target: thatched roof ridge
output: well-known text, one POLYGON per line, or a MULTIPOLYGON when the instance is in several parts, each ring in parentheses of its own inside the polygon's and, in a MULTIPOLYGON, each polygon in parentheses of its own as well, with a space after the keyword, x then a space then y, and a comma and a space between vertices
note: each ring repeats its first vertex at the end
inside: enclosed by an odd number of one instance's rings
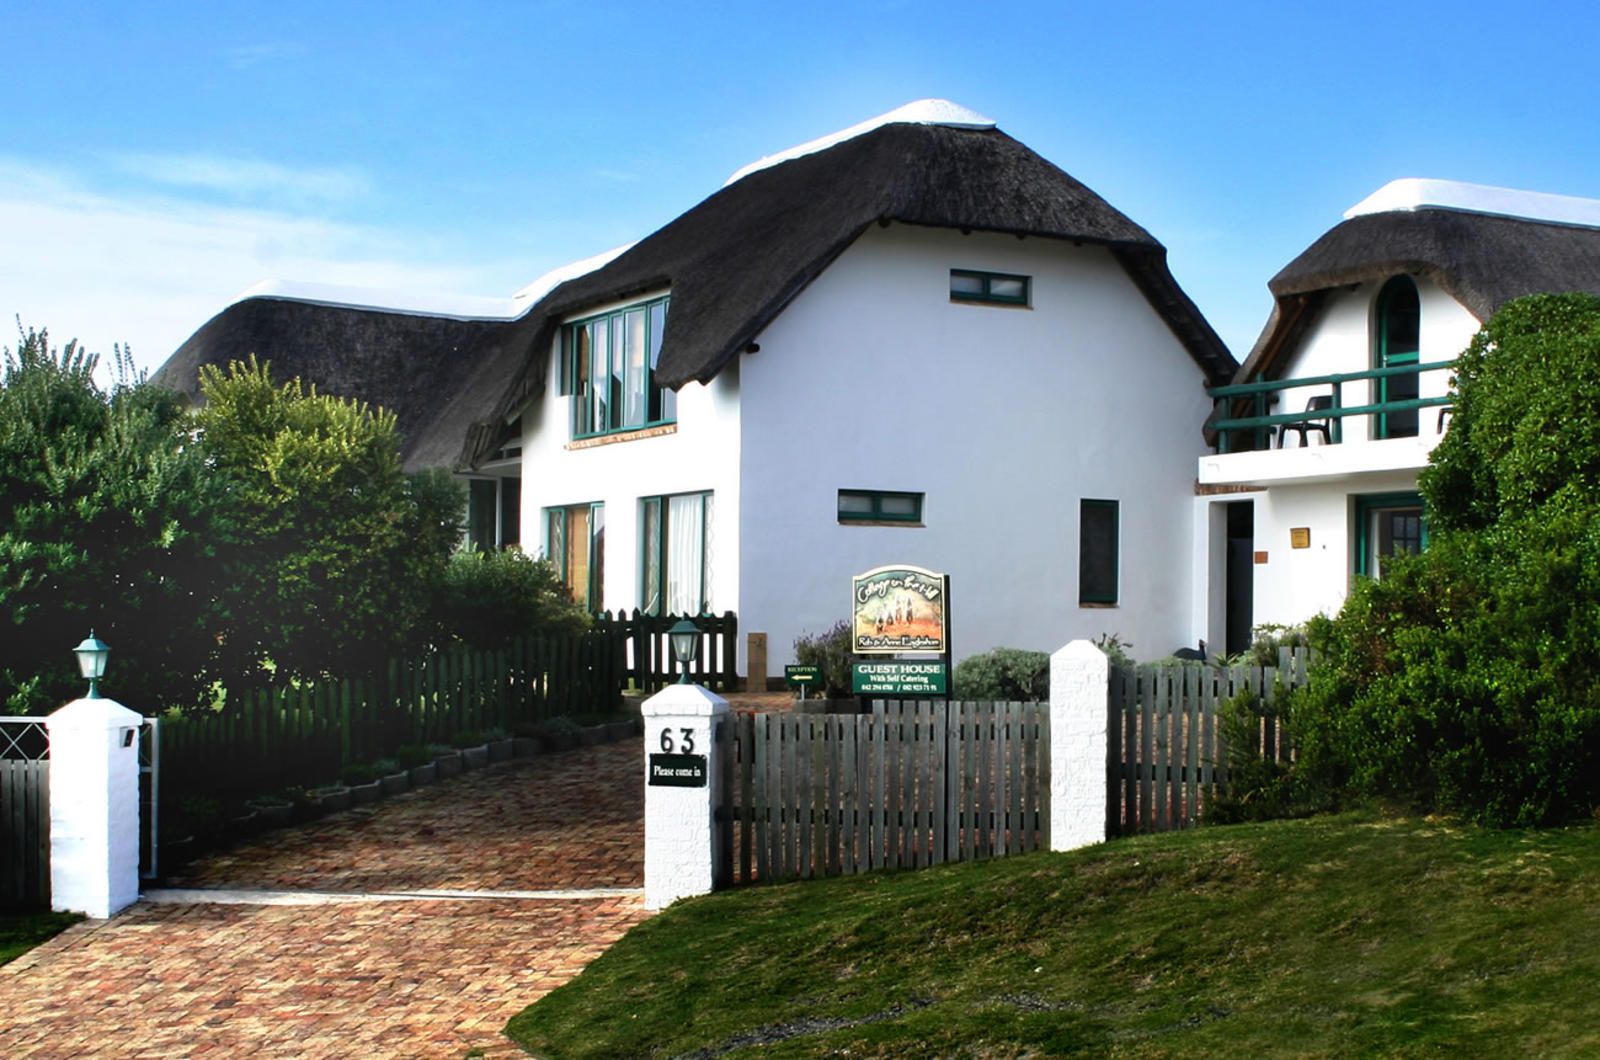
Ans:
POLYGON ((1506 301, 1532 293, 1582 291, 1600 294, 1600 228, 1445 208, 1428 207, 1357 215, 1330 229, 1268 282, 1276 302, 1270 320, 1236 377, 1241 381, 1268 373, 1304 330, 1327 291, 1404 273, 1431 279, 1484 322, 1506 301))
POLYGON ((443 453, 429 428, 480 363, 494 359, 516 330, 515 322, 478 321, 338 306, 269 297, 249 297, 227 307, 199 329, 156 371, 152 381, 199 399, 199 368, 208 364, 222 367, 253 354, 269 363, 273 378, 283 381, 298 378, 325 394, 361 400, 394 411, 402 438, 402 458, 408 470, 451 464, 460 452, 460 437, 443 453))
POLYGON ((549 346, 562 319, 646 292, 671 288, 673 298, 656 378, 666 387, 709 381, 871 224, 892 222, 1060 239, 1108 246, 1213 383, 1230 377, 1236 364, 1210 326, 1172 278, 1162 244, 1088 188, 1022 144, 998 130, 923 124, 889 124, 821 150, 743 175, 600 269, 555 288, 528 316, 532 345, 521 351, 508 348, 499 362, 481 372, 486 386, 499 379, 498 400, 483 409, 463 458, 468 465, 482 459, 496 443, 496 426, 543 392, 550 363, 549 346))

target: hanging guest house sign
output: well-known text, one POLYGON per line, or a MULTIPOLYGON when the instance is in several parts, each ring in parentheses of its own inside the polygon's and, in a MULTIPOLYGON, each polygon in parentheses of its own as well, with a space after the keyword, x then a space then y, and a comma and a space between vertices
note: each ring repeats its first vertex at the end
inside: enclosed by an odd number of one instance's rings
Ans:
POLYGON ((896 566, 878 568, 853 577, 852 649, 856 654, 943 653, 948 652, 948 576, 916 567, 896 566))

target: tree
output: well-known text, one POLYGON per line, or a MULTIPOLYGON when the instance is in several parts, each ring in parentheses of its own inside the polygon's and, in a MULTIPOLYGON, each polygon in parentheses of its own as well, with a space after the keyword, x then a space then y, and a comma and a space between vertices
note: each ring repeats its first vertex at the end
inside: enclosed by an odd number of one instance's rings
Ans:
POLYGON ((115 650, 104 691, 134 708, 149 711, 199 695, 206 645, 203 617, 207 602, 192 576, 203 563, 212 492, 197 448, 188 443, 182 399, 135 376, 122 351, 118 351, 118 383, 106 392, 93 381, 97 359, 73 343, 51 351, 45 330, 21 332, 17 351, 6 350, 0 397, 0 612, 0 700, 10 713, 44 712, 83 692, 69 650, 92 629, 115 650))
POLYGON ((1359 583, 1336 618, 1313 627, 1321 659, 1309 688, 1290 707, 1306 768, 1348 791, 1401 798, 1425 808, 1460 812, 1492 824, 1539 824, 1589 813, 1600 803, 1600 413, 1600 298, 1577 294, 1537 296, 1508 303, 1481 329, 1457 367, 1452 425, 1420 480, 1433 530, 1429 551, 1388 568, 1382 581, 1359 583))
POLYGON ((456 524, 464 502, 460 489, 437 475, 411 481, 402 473, 394 414, 306 389, 298 379, 278 386, 253 356, 248 363, 201 369, 203 404, 196 418, 208 467, 228 495, 216 527, 218 673, 230 675, 361 673, 401 650, 420 627, 458 535, 456 524))

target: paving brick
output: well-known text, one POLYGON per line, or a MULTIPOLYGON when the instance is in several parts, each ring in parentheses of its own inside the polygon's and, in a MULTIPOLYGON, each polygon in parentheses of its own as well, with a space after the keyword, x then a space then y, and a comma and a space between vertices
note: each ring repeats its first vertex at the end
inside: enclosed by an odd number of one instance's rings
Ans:
MULTIPOLYGON (((439 900, 306 906, 137 905, 114 919, 75 927, 0 970, 0 1057, 459 1057, 473 1048, 490 1058, 522 1055, 499 1031, 510 1016, 567 980, 646 915, 639 896, 581 900, 439 900)), ((642 879, 642 751, 638 739, 495 767, 297 829, 273 833, 192 866, 176 883, 196 887, 283 888, 350 892, 428 889, 521 890, 640 886, 642 879)))

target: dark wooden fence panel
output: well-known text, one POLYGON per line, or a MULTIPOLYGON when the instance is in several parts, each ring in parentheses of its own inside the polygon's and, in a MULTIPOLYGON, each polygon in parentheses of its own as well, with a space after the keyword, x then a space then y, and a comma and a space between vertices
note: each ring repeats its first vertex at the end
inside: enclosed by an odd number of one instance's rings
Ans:
POLYGON ((1272 709, 1278 695, 1307 683, 1308 657, 1305 648, 1284 649, 1276 667, 1244 666, 1226 667, 1171 663, 1111 668, 1108 690, 1107 831, 1111 836, 1189 828, 1200 822, 1216 790, 1227 783, 1227 752, 1216 713, 1223 703, 1248 689, 1260 696, 1265 707, 1257 732, 1260 753, 1275 761, 1289 761, 1294 753, 1272 709))
POLYGON ((638 690, 651 693, 679 679, 681 670, 673 658, 667 638, 667 631, 681 619, 688 618, 702 633, 700 651, 690 670, 691 680, 713 690, 727 692, 737 687, 737 615, 732 611, 719 615, 672 615, 652 616, 635 609, 631 612, 605 612, 596 618, 595 630, 613 638, 618 661, 630 683, 638 690))
POLYGON ((231 690, 219 710, 164 719, 161 726, 162 796, 171 805, 193 795, 229 802, 296 786, 309 787, 334 782, 345 764, 390 756, 403 745, 446 741, 457 732, 493 728, 505 730, 560 714, 607 712, 615 708, 625 678, 613 634, 600 631, 565 637, 525 639, 503 651, 483 652, 449 649, 418 658, 394 661, 373 676, 284 687, 231 690))
POLYGON ((719 725, 715 740, 719 763, 717 884, 848 874, 884 868, 908 868, 1041 849, 1049 844, 1049 718, 1046 704, 989 704, 897 701, 874 703, 872 714, 804 714, 789 712, 732 715, 719 725))
POLYGON ((48 736, 42 719, 7 718, 0 722, 0 908, 48 908, 50 903, 50 824, 48 736))

